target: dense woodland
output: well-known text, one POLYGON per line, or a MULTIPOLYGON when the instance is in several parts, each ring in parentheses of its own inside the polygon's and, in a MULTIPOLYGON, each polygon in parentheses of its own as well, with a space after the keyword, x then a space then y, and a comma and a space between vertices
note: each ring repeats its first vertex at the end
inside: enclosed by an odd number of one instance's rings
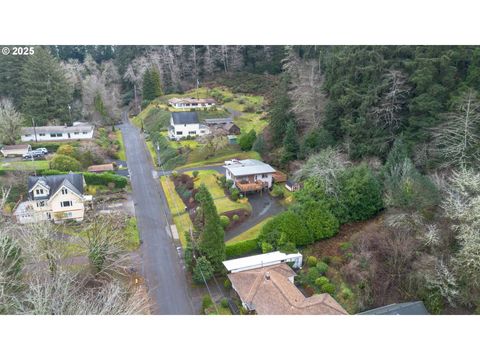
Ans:
MULTIPOLYGON (((11 143, 21 124, 64 123, 82 119, 108 125, 118 121, 121 109, 127 107, 134 110, 163 94, 186 91, 200 84, 225 85, 239 92, 263 94, 268 100, 269 126, 257 135, 252 149, 261 153, 264 159, 294 175, 304 186, 289 209, 264 228, 258 240, 262 250, 282 249, 288 251, 335 235, 341 225, 372 219, 380 220, 368 225, 352 242, 352 250, 339 271, 357 298, 357 310, 404 300, 422 299, 432 313, 473 312, 480 311, 480 125, 480 48, 468 46, 58 46, 35 48, 35 55, 30 57, 0 57, 0 141, 11 143)), ((199 249, 198 256, 208 256, 208 252, 199 249)))

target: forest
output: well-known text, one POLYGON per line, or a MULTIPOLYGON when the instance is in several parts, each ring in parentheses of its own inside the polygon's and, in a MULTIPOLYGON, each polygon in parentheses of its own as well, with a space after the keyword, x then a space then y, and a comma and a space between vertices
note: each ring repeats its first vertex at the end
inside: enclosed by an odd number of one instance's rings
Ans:
POLYGON ((161 94, 181 93, 201 85, 226 86, 240 93, 261 94, 267 99, 269 122, 264 131, 258 133, 251 147, 272 165, 291 174, 304 185, 302 190, 295 194, 292 206, 263 229, 258 241, 263 250, 304 248, 335 235, 343 225, 374 219, 350 239, 351 247, 346 258, 338 266, 338 272, 356 298, 356 310, 407 300, 422 299, 431 313, 480 313, 480 118, 480 48, 472 46, 225 46, 53 46, 35 47, 35 55, 30 57, 0 57, 0 143, 13 143, 21 125, 27 124, 66 123, 81 120, 107 125, 118 122, 123 108, 135 113, 161 94))

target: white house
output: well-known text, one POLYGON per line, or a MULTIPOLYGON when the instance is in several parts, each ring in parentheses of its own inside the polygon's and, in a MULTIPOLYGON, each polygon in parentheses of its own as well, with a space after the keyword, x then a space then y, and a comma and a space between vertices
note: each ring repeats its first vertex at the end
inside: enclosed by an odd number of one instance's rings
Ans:
POLYGON ((290 254, 286 254, 279 251, 273 252, 257 255, 223 261, 223 265, 224 265, 228 272, 232 273, 264 267, 284 263, 292 263, 292 267, 297 269, 301 268, 303 258, 301 253, 290 254))
POLYGON ((215 100, 211 98, 205 99, 183 98, 173 98, 168 101, 169 105, 177 109, 182 109, 205 108, 209 108, 216 105, 216 101, 215 100))
POLYGON ((179 140, 188 136, 193 137, 206 135, 210 133, 209 127, 199 123, 198 116, 196 112, 172 112, 171 114, 170 125, 168 131, 169 138, 172 140, 179 140))
POLYGON ((70 220, 82 221, 84 217, 85 201, 91 201, 91 196, 84 195, 85 181, 82 174, 69 173, 64 175, 38 176, 29 176, 28 185, 28 200, 20 203, 14 210, 14 215, 17 221, 21 223, 28 223, 48 220, 52 220, 58 222, 65 220, 70 220))
POLYGON ((94 126, 86 123, 77 122, 70 126, 50 126, 28 127, 22 128, 21 135, 21 142, 42 141, 54 141, 77 140, 87 140, 93 138, 94 130, 94 126))
POLYGON ((224 167, 226 170, 226 180, 232 180, 237 188, 242 192, 257 191, 270 188, 272 187, 273 179, 273 175, 276 170, 269 165, 261 161, 253 159, 249 159, 245 160, 237 160, 227 161, 224 167))
POLYGON ((4 157, 5 157, 12 156, 10 157, 22 156, 26 154, 30 151, 31 151, 31 146, 28 144, 20 144, 16 145, 4 145, 0 151, 4 157))

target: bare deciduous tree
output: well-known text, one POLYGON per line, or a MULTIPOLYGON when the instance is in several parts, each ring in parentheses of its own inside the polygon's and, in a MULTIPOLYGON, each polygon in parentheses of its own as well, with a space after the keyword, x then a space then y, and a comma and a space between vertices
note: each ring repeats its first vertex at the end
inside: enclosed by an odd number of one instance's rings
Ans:
POLYGON ((446 114, 446 121, 439 127, 434 130, 434 142, 435 150, 443 160, 446 166, 454 165, 459 167, 469 165, 480 161, 480 137, 479 133, 480 125, 480 103, 478 99, 478 95, 474 90, 469 90, 462 96, 457 105, 457 111, 446 114))

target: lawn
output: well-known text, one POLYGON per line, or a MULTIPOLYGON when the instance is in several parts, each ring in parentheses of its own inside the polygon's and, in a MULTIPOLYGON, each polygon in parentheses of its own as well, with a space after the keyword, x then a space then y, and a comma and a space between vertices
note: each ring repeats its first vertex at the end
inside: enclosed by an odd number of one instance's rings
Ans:
POLYGON ((234 122, 241 130, 242 134, 246 133, 253 129, 255 130, 257 134, 261 133, 266 126, 268 125, 268 121, 265 119, 261 119, 261 114, 249 113, 243 113, 240 117, 236 117, 234 122))
POLYGON ((155 148, 151 140, 147 140, 146 142, 148 150, 149 150, 152 160, 154 166, 156 167, 158 163, 157 153, 155 148))
POLYGON ((198 148, 200 145, 196 140, 182 140, 178 141, 170 141, 171 148, 172 147, 176 149, 183 147, 188 147, 193 150, 194 149, 198 148))
MULTIPOLYGON (((225 212, 233 210, 244 209, 250 212, 252 211, 250 203, 241 201, 235 202, 225 195, 224 191, 217 182, 215 177, 219 175, 218 171, 212 170, 203 170, 198 172, 199 173, 197 178, 194 183, 195 188, 198 188, 202 183, 206 185, 211 194, 215 204, 218 213, 221 214, 225 212)), ((192 172, 185 172, 189 175, 192 176, 192 172)))
POLYGON ((137 225, 137 221, 136 217, 130 217, 125 228, 126 244, 126 249, 130 251, 133 251, 137 249, 140 245, 140 239, 137 225))
POLYGON ((10 170, 25 171, 44 170, 49 169, 49 161, 47 160, 24 161, 22 160, 23 161, 7 162, 0 162, 0 170, 10 170))
POLYGON ((118 156, 119 160, 126 161, 125 144, 124 146, 123 136, 121 130, 118 130, 114 133, 116 134, 116 138, 119 142, 120 144, 120 148, 118 152, 118 156))
POLYGON ((193 150, 189 155, 186 164, 177 168, 180 169, 190 168, 223 163, 225 161, 233 158, 240 159, 256 159, 261 160, 260 155, 254 151, 242 152, 238 145, 229 145, 224 148, 216 151, 215 155, 211 157, 206 158, 209 155, 204 147, 199 147, 193 150))
POLYGON ((228 241, 227 240, 227 244, 232 244, 241 242, 249 240, 256 239, 260 233, 263 226, 273 217, 268 217, 246 231, 239 235, 228 241))
POLYGON ((190 230, 193 225, 189 216, 187 212, 185 211, 183 202, 182 200, 175 190, 173 182, 166 176, 162 176, 160 179, 162 187, 164 191, 171 214, 175 225, 176 225, 180 240, 183 247, 185 247, 186 243, 185 232, 190 230))
POLYGON ((153 103, 149 105, 136 116, 132 118, 132 123, 140 129, 143 120, 144 128, 147 132, 160 131, 168 127, 170 120, 170 112, 160 107, 158 104, 153 103))

